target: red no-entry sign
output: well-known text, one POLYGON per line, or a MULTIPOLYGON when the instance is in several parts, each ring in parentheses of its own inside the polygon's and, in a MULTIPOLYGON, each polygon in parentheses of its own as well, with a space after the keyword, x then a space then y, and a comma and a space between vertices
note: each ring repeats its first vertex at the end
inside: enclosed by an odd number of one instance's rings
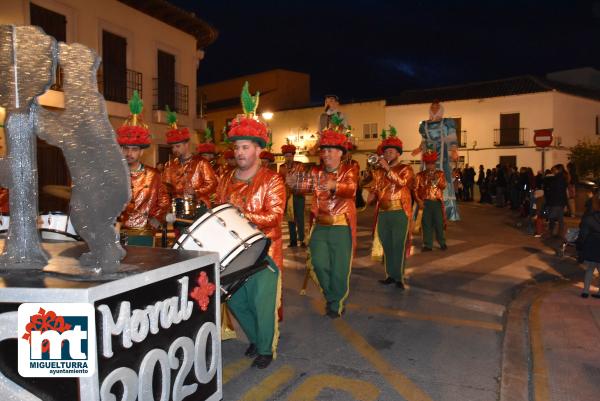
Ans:
POLYGON ((544 148, 550 146, 551 142, 552 144, 553 136, 552 134, 554 129, 550 128, 548 129, 544 129, 534 130, 534 142, 536 146, 544 148))

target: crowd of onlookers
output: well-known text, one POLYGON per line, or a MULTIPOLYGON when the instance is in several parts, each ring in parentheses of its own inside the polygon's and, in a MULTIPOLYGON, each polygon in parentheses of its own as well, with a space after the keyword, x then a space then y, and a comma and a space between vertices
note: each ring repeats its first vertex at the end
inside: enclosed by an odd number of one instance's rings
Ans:
MULTIPOLYGON (((575 217, 576 192, 579 181, 576 169, 572 162, 566 165, 558 164, 547 170, 534 173, 531 168, 525 167, 520 168, 498 165, 494 168, 485 170, 481 164, 477 174, 474 168, 466 165, 464 169, 454 168, 453 176, 456 199, 464 201, 474 201, 473 190, 475 184, 479 189, 480 197, 479 202, 494 204, 498 208, 509 207, 517 212, 527 221, 527 232, 539 238, 543 235, 559 237, 563 243, 572 242, 576 245, 578 262, 586 264, 586 270, 582 297, 588 297, 594 270, 600 271, 600 193, 590 188, 587 192, 587 198, 578 229, 572 230, 567 234, 564 218, 566 216, 575 217)), ((600 290, 593 297, 600 298, 600 290)))

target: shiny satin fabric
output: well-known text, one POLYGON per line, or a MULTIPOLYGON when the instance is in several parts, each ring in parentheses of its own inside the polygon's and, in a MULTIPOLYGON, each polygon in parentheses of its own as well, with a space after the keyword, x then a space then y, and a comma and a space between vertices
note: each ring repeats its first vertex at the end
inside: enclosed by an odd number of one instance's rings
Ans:
POLYGON ((197 201, 203 202, 207 207, 211 207, 210 195, 214 193, 217 186, 217 178, 209 162, 199 156, 196 155, 183 162, 178 158, 173 159, 166 163, 163 174, 163 180, 171 198, 183 198, 185 194, 195 194, 197 201))
MULTIPOLYGON (((293 174, 305 172, 306 168, 303 162, 293 161, 289 167, 286 162, 279 166, 279 173, 285 181, 287 174, 293 174)), ((293 193, 293 189, 286 186, 287 194, 288 198, 293 193)))
POLYGON ((346 159, 344 163, 350 166, 356 170, 356 175, 358 181, 360 178, 360 166, 359 162, 353 159, 346 159))
POLYGON ((415 186, 415 195, 418 202, 421 202, 425 200, 436 200, 443 201, 444 199, 443 192, 446 187, 445 173, 441 170, 437 170, 431 173, 426 170, 420 172, 416 175, 415 186))
POLYGON ((8 214, 9 212, 9 194, 8 189, 0 187, 0 213, 4 214, 8 214))
POLYGON ((282 239, 281 225, 283 218, 285 203, 285 184, 280 175, 265 167, 261 167, 253 178, 248 182, 235 179, 235 170, 230 171, 220 182, 217 189, 215 203, 218 204, 229 203, 238 208, 248 220, 255 224, 271 241, 269 255, 275 262, 279 268, 283 268, 282 239))
POLYGON ((153 217, 162 222, 170 207, 170 199, 162 180, 160 172, 154 168, 142 165, 142 169, 138 171, 131 171, 130 174, 132 189, 132 198, 121 215, 120 219, 123 228, 132 229, 147 228, 149 219, 153 217))
POLYGON ((216 175, 219 182, 228 174, 236 168, 232 167, 227 164, 220 164, 222 165, 218 165, 216 169, 214 170, 216 175))
POLYGON ((353 249, 356 250, 356 215, 355 196, 358 182, 357 169, 348 164, 341 163, 338 169, 332 172, 327 172, 324 167, 320 166, 314 167, 309 171, 309 178, 297 186, 297 190, 304 193, 313 192, 313 198, 311 208, 311 213, 318 219, 330 217, 333 222, 336 215, 345 215, 349 226, 351 227, 353 249), (335 191, 331 191, 326 188, 327 182, 332 179, 337 183, 335 191))
POLYGON ((414 187, 414 173, 411 166, 399 163, 392 166, 387 173, 383 169, 381 174, 374 174, 374 184, 373 188, 378 200, 380 208, 384 210, 387 209, 386 205, 394 201, 400 200, 404 211, 409 219, 412 215, 412 191, 414 187))

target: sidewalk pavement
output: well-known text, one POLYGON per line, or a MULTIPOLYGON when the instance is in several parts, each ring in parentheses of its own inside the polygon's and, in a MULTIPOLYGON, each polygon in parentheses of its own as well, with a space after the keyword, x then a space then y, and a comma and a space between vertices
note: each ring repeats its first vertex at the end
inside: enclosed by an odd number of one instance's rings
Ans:
MULTIPOLYGON (((576 401, 596 400, 600 399, 600 299, 590 297, 586 299, 580 297, 582 286, 581 282, 557 287, 538 298, 533 304, 530 311, 530 335, 533 366, 533 384, 535 400, 565 401, 570 400, 576 401)), ((591 289, 592 294, 598 291, 597 286, 591 289)))

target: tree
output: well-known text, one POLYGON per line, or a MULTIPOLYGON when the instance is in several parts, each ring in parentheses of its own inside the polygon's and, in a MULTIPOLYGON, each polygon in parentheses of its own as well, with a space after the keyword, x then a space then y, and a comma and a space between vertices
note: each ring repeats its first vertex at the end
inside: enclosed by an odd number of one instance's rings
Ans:
POLYGON ((587 139, 583 141, 579 141, 577 145, 571 148, 569 158, 575 165, 578 173, 582 177, 588 177, 596 180, 600 178, 600 139, 594 141, 587 139))

